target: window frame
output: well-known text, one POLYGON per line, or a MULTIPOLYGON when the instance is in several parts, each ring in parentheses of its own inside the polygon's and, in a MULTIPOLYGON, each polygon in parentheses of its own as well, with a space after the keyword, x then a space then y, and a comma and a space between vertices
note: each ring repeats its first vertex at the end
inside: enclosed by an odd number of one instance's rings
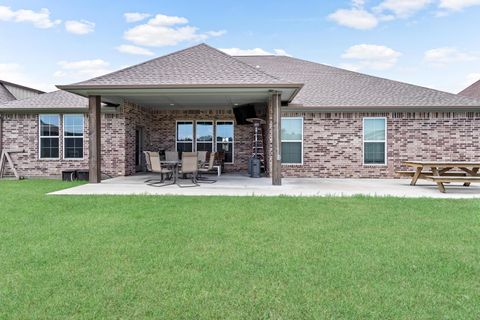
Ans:
POLYGON ((301 144, 301 162, 297 163, 283 163, 283 156, 281 161, 282 161, 281 165, 289 166, 293 166, 304 165, 304 118, 302 117, 281 117, 281 122, 285 119, 292 120, 301 120, 301 131, 302 139, 300 140, 289 140, 283 141, 281 138, 281 133, 280 136, 280 144, 289 142, 296 143, 300 142, 301 144))
POLYGON ((38 117, 38 159, 41 160, 59 160, 61 159, 60 154, 60 135, 61 129, 59 128, 63 125, 61 122, 61 118, 60 114, 39 114, 38 117), (58 121, 58 135, 56 136, 43 136, 42 134, 41 117, 44 116, 53 116, 57 117, 58 121), (58 157, 54 158, 48 157, 43 157, 41 156, 42 148, 41 139, 43 138, 54 138, 58 139, 58 157))
MULTIPOLYGON (((214 147, 216 135, 215 124, 216 123, 212 120, 195 120, 193 131, 194 135, 194 139, 195 145, 194 143, 195 148, 191 150, 198 151, 197 123, 210 123, 212 127, 212 139, 211 143, 212 149, 211 148, 212 152, 215 150, 215 145, 214 147)), ((204 142, 200 141, 201 144, 208 144, 208 142, 204 142)))
POLYGON ((387 117, 363 117, 362 122, 362 162, 363 166, 387 166, 388 164, 388 150, 387 135, 388 137, 387 130, 388 127, 387 122, 387 117), (385 144, 384 151, 384 158, 385 160, 383 164, 375 163, 365 163, 365 145, 366 141, 368 143, 383 143, 385 144), (377 120, 379 119, 383 119, 384 121, 384 139, 383 141, 379 140, 373 140, 365 141, 365 121, 368 120, 377 120))
POLYGON ((64 114, 62 118, 63 123, 62 124, 62 129, 63 141, 62 139, 63 145, 63 159, 69 161, 75 161, 84 160, 85 158, 85 115, 83 114, 64 114), (65 133, 65 117, 69 117, 67 116, 81 116, 82 118, 83 123, 82 128, 82 136, 66 136, 65 133), (82 157, 80 158, 66 158, 65 155, 66 144, 65 141, 66 139, 70 139, 72 138, 82 138, 83 143, 82 144, 82 157))
POLYGON ((232 161, 230 162, 224 162, 224 164, 234 164, 235 162, 235 122, 232 120, 216 120, 214 126, 214 148, 215 152, 219 152, 217 148, 218 142, 217 140, 218 134, 217 126, 218 122, 225 123, 230 123, 232 126, 233 130, 232 141, 227 143, 232 143, 232 161))
POLYGON ((196 145, 195 143, 196 139, 195 134, 195 121, 193 120, 176 120, 175 125, 175 151, 179 152, 178 151, 178 143, 191 143, 192 145, 192 151, 195 152, 196 148, 195 150, 196 145), (178 141, 178 123, 180 122, 184 122, 191 123, 192 125, 192 142, 178 141))

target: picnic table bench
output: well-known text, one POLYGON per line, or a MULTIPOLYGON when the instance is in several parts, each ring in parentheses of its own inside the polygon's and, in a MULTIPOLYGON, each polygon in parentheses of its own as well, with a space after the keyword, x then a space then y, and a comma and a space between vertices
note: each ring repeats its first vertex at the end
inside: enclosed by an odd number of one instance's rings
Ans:
POLYGON ((436 183, 440 192, 445 193, 445 188, 444 184, 449 183, 460 182, 467 187, 474 182, 480 182, 480 176, 479 172, 480 166, 480 162, 466 162, 456 161, 452 162, 436 161, 405 161, 402 165, 415 168, 415 171, 397 171, 397 174, 411 176, 412 178, 410 185, 415 186, 419 178, 422 179, 430 180, 436 183))

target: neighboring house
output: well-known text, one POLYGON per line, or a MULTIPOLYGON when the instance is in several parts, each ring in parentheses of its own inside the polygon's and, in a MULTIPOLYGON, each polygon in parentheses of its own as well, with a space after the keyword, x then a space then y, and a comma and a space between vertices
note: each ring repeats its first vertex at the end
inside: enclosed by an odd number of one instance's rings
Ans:
POLYGON ((457 94, 459 95, 477 99, 480 99, 480 80, 479 80, 465 89, 459 93, 457 94))
POLYGON ((38 90, 27 87, 9 82, 0 79, 0 104, 6 103, 6 102, 28 98, 44 93, 43 91, 38 90))
POLYGON ((79 83, 57 87, 63 90, 20 101, 8 102, 0 105, 0 114, 3 119, 3 144, 5 148, 24 148, 28 153, 16 157, 19 172, 26 176, 59 175, 62 169, 90 168, 91 182, 99 182, 99 171, 113 176, 134 174, 142 165, 141 150, 222 151, 226 156, 225 171, 245 172, 252 152, 253 125, 238 125, 233 109, 249 104, 255 105, 256 116, 265 118, 267 166, 274 183, 280 183, 280 175, 292 177, 393 178, 404 160, 480 160, 480 100, 371 76, 284 56, 230 56, 207 45, 201 44, 112 73, 79 83))

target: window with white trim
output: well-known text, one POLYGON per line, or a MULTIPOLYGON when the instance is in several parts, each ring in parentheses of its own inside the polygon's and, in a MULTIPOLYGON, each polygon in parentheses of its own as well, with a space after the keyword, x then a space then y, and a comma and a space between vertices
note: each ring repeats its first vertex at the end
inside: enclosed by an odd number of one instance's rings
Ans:
POLYGON ((385 165, 386 163, 386 118, 363 118, 363 161, 365 165, 385 165))
POLYGON ((193 135, 194 137, 193 128, 193 121, 177 121, 176 126, 176 147, 178 152, 191 152, 194 150, 193 145, 193 135))
POLYGON ((39 115, 39 159, 59 159, 59 138, 60 115, 39 115))
POLYGON ((84 155, 84 115, 64 115, 63 122, 63 128, 64 150, 64 159, 83 159, 84 155))
POLYGON ((209 151, 209 152, 213 151, 213 121, 196 121, 196 128, 195 132, 196 140, 196 151, 209 151))
POLYGON ((234 125, 233 121, 216 121, 216 151, 225 153, 225 162, 230 164, 234 162, 234 125))
POLYGON ((282 153, 281 157, 282 161, 282 164, 303 164, 303 118, 282 118, 281 127, 281 133, 282 153))

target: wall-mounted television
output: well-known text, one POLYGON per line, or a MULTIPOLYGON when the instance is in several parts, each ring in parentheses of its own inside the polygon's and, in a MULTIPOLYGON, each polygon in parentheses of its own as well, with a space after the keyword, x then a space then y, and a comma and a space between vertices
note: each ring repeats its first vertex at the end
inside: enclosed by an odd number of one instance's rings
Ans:
POLYGON ((258 116, 257 115, 254 104, 248 104, 246 105, 238 106, 233 108, 233 111, 235 116, 236 122, 238 125, 242 125, 251 124, 250 122, 246 121, 246 119, 251 118, 255 118, 258 116))

